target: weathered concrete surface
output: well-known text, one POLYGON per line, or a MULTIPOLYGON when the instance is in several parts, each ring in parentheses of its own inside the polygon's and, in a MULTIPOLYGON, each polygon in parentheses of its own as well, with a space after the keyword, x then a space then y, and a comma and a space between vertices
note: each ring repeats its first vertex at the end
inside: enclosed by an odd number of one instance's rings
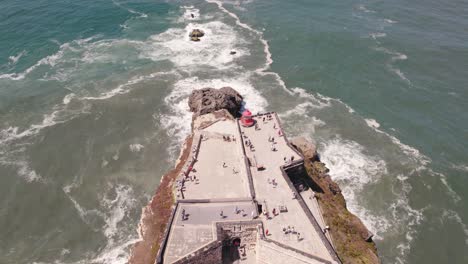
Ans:
POLYGON ((196 250, 215 240, 216 236, 213 223, 220 221, 227 221, 252 220, 251 212, 256 210, 252 202, 233 202, 231 203, 179 203, 168 241, 164 259, 165 263, 171 263, 196 250), (182 210, 186 215, 185 219, 182 218, 182 210))
POLYGON ((286 206, 289 212, 280 213, 268 220, 265 216, 261 216, 264 221, 264 228, 269 230, 269 238, 305 252, 313 254, 328 260, 333 261, 334 260, 321 240, 320 236, 314 228, 297 200, 293 198, 293 192, 287 184, 280 169, 280 165, 286 165, 285 158, 288 163, 292 159, 296 161, 302 158, 288 146, 284 136, 279 136, 279 125, 276 119, 269 121, 263 121, 263 117, 255 117, 259 128, 258 130, 254 127, 242 128, 243 135, 245 136, 244 141, 249 141, 253 144, 254 148, 246 148, 247 156, 251 159, 255 159, 257 163, 262 165, 266 168, 260 171, 251 166, 252 175, 258 202, 267 207, 268 211, 271 217, 273 209, 279 212, 279 206, 286 206), (284 234, 283 229, 289 226, 294 227, 294 232, 300 232, 300 239, 297 238, 297 233, 284 234), (269 137, 274 137, 274 144, 268 141, 269 137), (277 151, 272 151, 272 144, 277 151), (277 184, 268 183, 274 180, 277 184))
POLYGON ((272 243, 260 240, 257 246, 257 263, 280 264, 320 264, 324 262, 319 261, 300 254, 291 250, 288 250, 272 243))
POLYGON ((198 132, 202 135, 200 149, 195 163, 193 166, 194 171, 189 173, 189 178, 193 180, 185 181, 184 199, 209 199, 232 198, 243 198, 250 197, 248 178, 246 173, 247 171, 243 157, 240 141, 235 121, 231 120, 221 120, 198 132), (225 140, 223 136, 229 138, 229 141, 225 140))

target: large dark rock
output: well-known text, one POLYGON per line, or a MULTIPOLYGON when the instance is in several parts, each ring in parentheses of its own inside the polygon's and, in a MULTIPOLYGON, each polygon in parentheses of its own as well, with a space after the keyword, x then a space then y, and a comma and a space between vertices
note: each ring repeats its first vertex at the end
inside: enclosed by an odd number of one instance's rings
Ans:
POLYGON ((214 112, 221 109, 226 109, 235 117, 240 115, 240 111, 242 104, 243 98, 237 91, 230 87, 224 87, 219 89, 209 88, 205 88, 198 90, 193 91, 189 98, 189 103, 190 111, 194 112, 194 116, 202 115, 214 112))

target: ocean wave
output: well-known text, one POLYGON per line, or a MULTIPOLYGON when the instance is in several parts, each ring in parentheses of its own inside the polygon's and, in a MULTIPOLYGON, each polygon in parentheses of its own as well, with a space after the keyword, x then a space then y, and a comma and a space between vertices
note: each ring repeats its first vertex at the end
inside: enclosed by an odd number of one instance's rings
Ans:
POLYGON ((182 16, 182 17, 179 21, 184 22, 182 21, 191 20, 200 20, 200 10, 196 8, 193 6, 183 6, 181 7, 185 10, 182 16), (193 18, 192 16, 193 14, 193 18))
POLYGON ((142 51, 141 57, 150 59, 155 61, 168 60, 174 63, 178 68, 187 71, 197 71, 203 66, 210 66, 217 70, 221 70, 238 66, 234 62, 238 57, 251 55, 249 51, 244 45, 249 42, 238 34, 231 26, 219 21, 212 21, 205 23, 190 23, 183 28, 172 28, 160 34, 151 36, 148 45, 142 51), (191 31, 196 28, 201 29, 206 33, 201 42, 193 42, 188 37, 191 31), (233 50, 237 51, 235 55, 229 54, 233 50))
POLYGON ((394 62, 408 59, 407 55, 396 51, 393 51, 383 47, 376 47, 375 50, 383 52, 387 54, 391 55, 390 61, 386 64, 388 69, 396 74, 401 79, 411 84, 411 82, 402 71, 394 66, 394 62))
POLYGON ((442 216, 443 219, 447 219, 455 221, 458 225, 459 224, 464 234, 465 238, 465 245, 467 245, 468 247, 468 227, 458 213, 452 210, 450 210, 444 209, 442 216))
POLYGON ((150 80, 155 78, 158 77, 166 75, 178 75, 177 71, 173 70, 172 71, 164 72, 159 72, 153 73, 146 75, 142 75, 133 77, 125 83, 121 84, 109 91, 99 94, 101 95, 95 96, 85 96, 78 99, 87 100, 105 100, 113 97, 117 95, 121 95, 130 92, 130 90, 131 86, 141 82, 150 80))
POLYGON ((14 65, 18 62, 21 57, 27 54, 27 52, 28 51, 24 50, 22 51, 16 55, 14 56, 9 56, 8 61, 9 61, 8 64, 10 65, 14 65))
POLYGON ((97 263, 104 264, 127 263, 129 255, 129 247, 139 240, 136 234, 129 229, 127 223, 130 220, 129 211, 134 210, 137 205, 136 197, 132 187, 128 185, 120 184, 110 185, 102 197, 97 197, 99 202, 99 207, 92 209, 86 209, 78 203, 77 199, 72 196, 72 190, 80 187, 76 178, 72 183, 63 187, 63 191, 73 204, 80 218, 90 227, 94 230, 103 234, 107 240, 105 244, 94 257, 89 257, 74 263, 97 263), (103 221, 95 221, 96 217, 103 221))
POLYGON ((320 146, 321 160, 325 163, 330 170, 329 175, 340 185, 343 194, 347 202, 348 209, 359 217, 370 231, 374 233, 376 240, 382 240, 387 236, 396 237, 402 237, 401 242, 395 247, 398 251, 396 258, 397 263, 403 264, 411 248, 411 244, 418 232, 418 227, 424 219, 424 209, 415 209, 410 206, 409 201, 409 194, 413 190, 408 180, 408 176, 411 172, 388 177, 389 173, 386 162, 381 157, 366 154, 366 149, 361 145, 356 142, 339 138, 335 138, 324 142, 320 146), (386 188, 391 188, 393 195, 386 198, 384 209, 378 211, 367 209, 364 200, 364 194, 366 189, 372 190, 376 186, 381 184, 383 176, 391 181, 386 181, 386 188))
POLYGON ((47 65, 53 68, 61 60, 64 55, 66 51, 70 50, 71 51, 77 51, 72 45, 82 45, 90 41, 96 37, 91 37, 84 39, 78 39, 71 42, 64 43, 60 45, 59 50, 55 53, 51 55, 45 57, 41 59, 31 66, 22 72, 18 73, 6 73, 0 75, 0 79, 8 79, 17 81, 22 80, 29 74, 41 66, 47 65))
POLYGON ((367 125, 370 127, 375 129, 380 127, 380 124, 374 119, 364 119, 367 125))
POLYGON ((394 20, 388 19, 384 19, 385 22, 390 24, 394 24, 399 22, 394 20))
POLYGON ((135 143, 137 144, 130 144, 129 146, 129 150, 132 152, 139 152, 145 147, 141 144, 135 143))
POLYGON ((357 9, 366 13, 375 13, 377 12, 368 8, 364 5, 361 4, 357 6, 357 9))
POLYGON ((383 216, 375 215, 360 204, 358 197, 360 193, 364 191, 365 187, 370 184, 378 181, 382 175, 387 173, 386 163, 382 159, 364 154, 364 147, 353 141, 338 139, 334 139, 321 144, 321 159, 327 166, 330 170, 330 174, 334 181, 338 183, 342 189, 343 194, 346 199, 349 210, 359 216, 364 223, 375 235, 377 239, 381 239, 380 234, 386 232, 390 225, 389 220, 383 216))
POLYGON ((451 167, 454 169, 464 172, 468 172, 468 165, 464 164, 460 164, 456 165, 455 164, 451 164, 451 167))
POLYGON ((377 40, 379 38, 383 38, 387 36, 387 34, 382 32, 378 32, 374 33, 370 33, 369 36, 375 40, 377 40))
POLYGON ((111 2, 116 6, 120 8, 129 12, 129 13, 138 15, 141 18, 146 18, 149 16, 146 13, 140 12, 130 8, 124 6, 120 3, 114 0, 111 2))

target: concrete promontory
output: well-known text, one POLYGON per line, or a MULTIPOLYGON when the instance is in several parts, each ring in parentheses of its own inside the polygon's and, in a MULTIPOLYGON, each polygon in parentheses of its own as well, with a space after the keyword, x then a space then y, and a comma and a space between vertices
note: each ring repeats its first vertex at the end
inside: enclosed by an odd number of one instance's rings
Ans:
POLYGON ((139 227, 140 241, 135 244, 128 263, 149 264, 174 263, 178 264, 253 263, 288 264, 317 263, 337 264, 342 263, 380 263, 372 237, 360 220, 346 209, 346 203, 338 185, 332 181, 324 164, 319 161, 315 146, 302 137, 288 141, 278 116, 275 112, 251 115, 254 126, 242 126, 239 117, 243 102, 242 96, 229 86, 219 89, 206 88, 194 91, 189 99, 189 106, 193 113, 192 132, 185 141, 175 168, 162 177, 161 183, 151 201, 143 210, 139 227))

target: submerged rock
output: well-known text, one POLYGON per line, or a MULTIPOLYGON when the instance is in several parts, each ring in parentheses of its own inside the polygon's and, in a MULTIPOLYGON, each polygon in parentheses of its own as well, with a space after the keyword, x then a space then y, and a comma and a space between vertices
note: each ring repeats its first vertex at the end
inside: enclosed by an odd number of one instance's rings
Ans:
POLYGON ((195 113, 195 116, 202 115, 214 112, 221 109, 226 109, 231 115, 235 116, 239 116, 241 107, 242 106, 243 98, 237 91, 230 87, 224 87, 219 89, 209 88, 205 88, 198 90, 193 91, 189 98, 189 103, 190 111, 195 113))

